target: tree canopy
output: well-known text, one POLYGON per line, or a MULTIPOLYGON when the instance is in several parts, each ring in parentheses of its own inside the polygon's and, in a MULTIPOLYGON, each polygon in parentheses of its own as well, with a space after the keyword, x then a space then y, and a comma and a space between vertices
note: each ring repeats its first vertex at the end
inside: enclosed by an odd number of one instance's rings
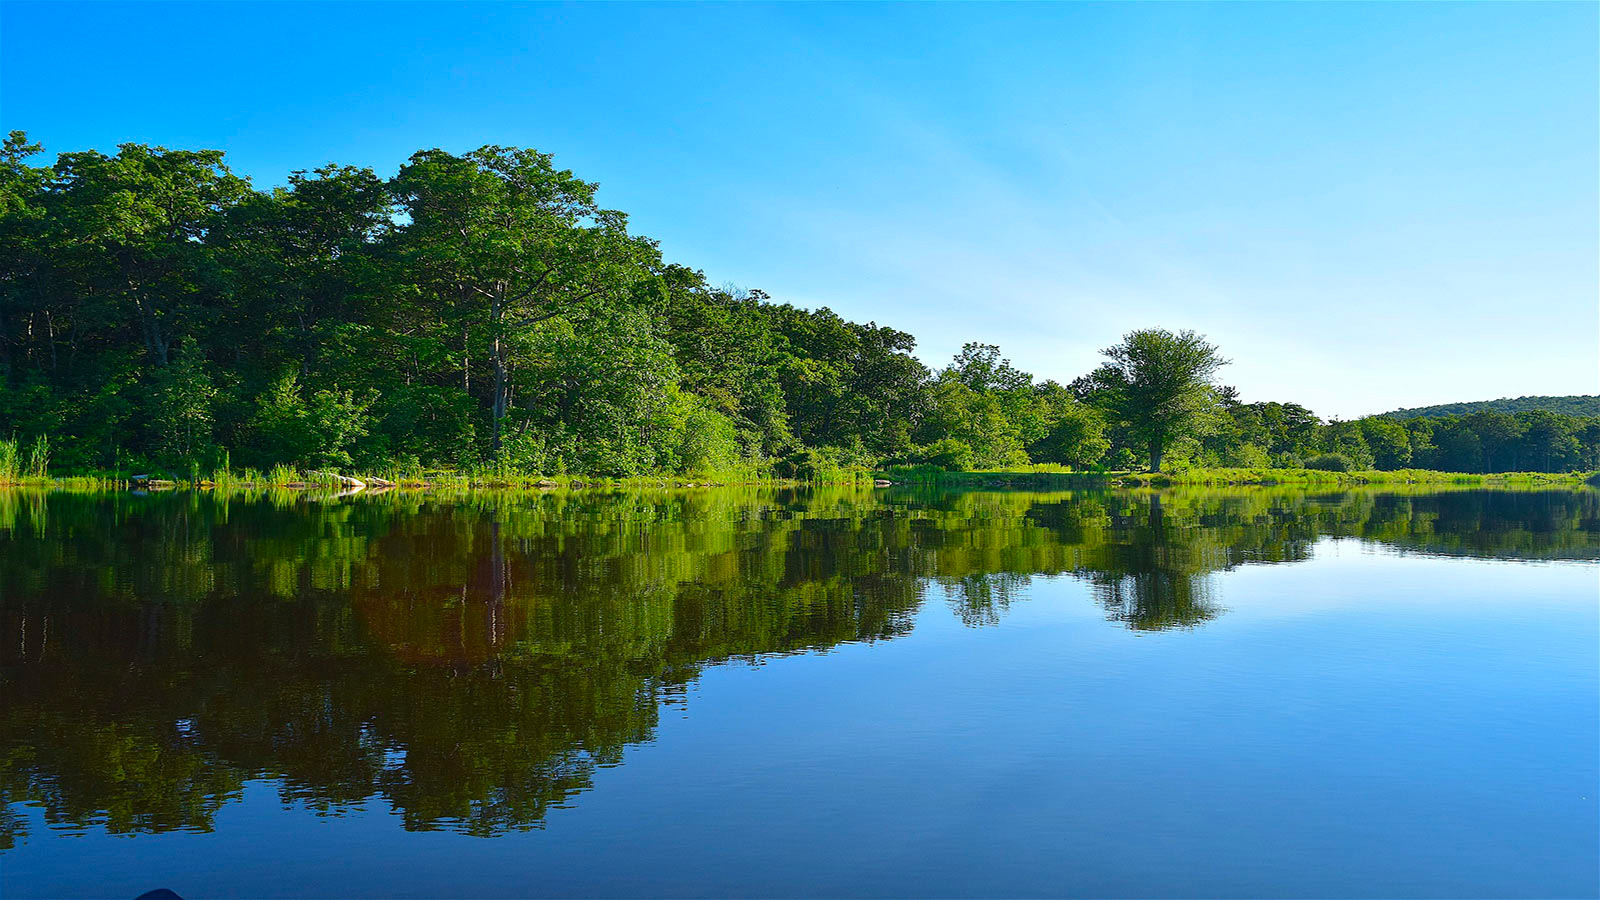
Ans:
POLYGON ((1245 402, 1214 378, 1225 360, 1194 331, 1136 330, 1106 352, 1106 364, 1068 385, 1034 378, 992 344, 972 340, 942 368, 918 359, 915 336, 886 324, 851 322, 827 308, 803 309, 756 290, 716 284, 698 269, 663 259, 655 242, 630 231, 626 214, 602 205, 597 188, 533 149, 487 146, 460 155, 435 148, 416 153, 391 177, 338 163, 290 173, 283 186, 262 190, 231 171, 223 152, 124 144, 113 154, 68 151, 41 165, 42 147, 16 131, 0 147, 0 483, 26 474, 161 470, 184 476, 235 466, 610 475, 724 473, 821 478, 888 465, 991 470, 1038 463, 1081 469, 1210 466, 1430 467, 1478 473, 1523 468, 1563 471, 1600 468, 1600 417, 1542 404, 1327 422, 1294 402, 1245 402))
POLYGON ((1177 441, 1206 434, 1219 410, 1219 395, 1211 377, 1226 363, 1214 346, 1192 331, 1171 332, 1161 328, 1132 331, 1118 344, 1102 351, 1109 361, 1089 375, 1084 387, 1087 398, 1106 410, 1116 423, 1124 427, 1133 445, 1146 448, 1151 472, 1160 472, 1165 451, 1177 441))
POLYGON ((1401 419, 1426 417, 1430 418, 1448 415, 1463 415, 1484 410, 1508 413, 1516 413, 1540 410, 1581 417, 1600 416, 1600 395, 1568 395, 1564 396, 1525 396, 1484 401, 1474 401, 1440 404, 1429 406, 1394 410, 1383 415, 1401 419))

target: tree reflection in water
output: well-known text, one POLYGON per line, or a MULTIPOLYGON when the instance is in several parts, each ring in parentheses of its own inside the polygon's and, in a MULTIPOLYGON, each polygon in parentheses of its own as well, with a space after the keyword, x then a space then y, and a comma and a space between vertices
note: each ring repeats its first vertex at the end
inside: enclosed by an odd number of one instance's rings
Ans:
POLYGON ((1211 574, 1244 564, 1303 561, 1320 537, 1355 537, 1410 552, 1513 558, 1600 557, 1600 505, 1588 491, 1345 492, 1325 494, 1255 488, 1231 491, 1062 493, 725 489, 698 493, 386 495, 322 501, 297 495, 225 496, 183 492, 155 496, 0 493, 0 843, 25 837, 17 803, 39 806, 52 827, 131 833, 205 829, 248 779, 272 779, 284 801, 330 816, 381 799, 412 829, 449 828, 480 836, 539 826, 550 809, 589 787, 596 767, 618 763, 626 746, 650 740, 662 706, 680 702, 703 666, 902 636, 932 589, 969 625, 996 625, 1036 575, 1086 579, 1110 620, 1141 630, 1195 627, 1222 613, 1209 589, 1211 574))

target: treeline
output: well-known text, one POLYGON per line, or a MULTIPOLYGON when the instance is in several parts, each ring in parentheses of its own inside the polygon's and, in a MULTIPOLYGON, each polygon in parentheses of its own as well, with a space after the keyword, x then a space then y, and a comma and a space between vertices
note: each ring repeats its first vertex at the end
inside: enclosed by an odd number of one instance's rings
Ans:
POLYGON ((1242 403, 1212 376, 1224 361, 1197 335, 1152 331, 1129 334, 1099 370, 1066 386, 1019 371, 994 346, 972 342, 944 368, 930 369, 913 356, 914 337, 900 330, 774 302, 765 293, 715 286, 701 272, 663 260, 655 242, 630 232, 625 214, 599 205, 595 188, 533 150, 489 146, 463 155, 422 150, 386 180, 369 169, 334 165, 292 173, 286 186, 262 191, 228 169, 223 153, 124 144, 114 156, 92 151, 61 153, 50 166, 33 164, 43 149, 15 131, 0 151, 0 477, 138 470, 193 475, 232 467, 624 475, 728 472, 806 478, 901 464, 979 470, 1045 463, 1077 469, 1211 465, 1575 470, 1600 467, 1600 420, 1548 414, 1325 423, 1295 404, 1242 403))
POLYGON ((1344 471, 1418 469, 1473 473, 1590 471, 1600 467, 1600 417, 1579 417, 1541 410, 1510 414, 1488 410, 1468 414, 1399 420, 1387 415, 1325 423, 1297 404, 1264 403, 1242 404, 1224 402, 1228 416, 1213 433, 1201 439, 1201 462, 1208 466, 1275 467, 1307 467, 1344 471))
POLYGON ((1566 395, 1562 396, 1525 396, 1484 401, 1470 401, 1395 410, 1385 414, 1395 418, 1437 417, 1447 415, 1463 415, 1485 410, 1508 413, 1516 413, 1539 410, 1543 410, 1581 417, 1600 416, 1600 395, 1566 395))

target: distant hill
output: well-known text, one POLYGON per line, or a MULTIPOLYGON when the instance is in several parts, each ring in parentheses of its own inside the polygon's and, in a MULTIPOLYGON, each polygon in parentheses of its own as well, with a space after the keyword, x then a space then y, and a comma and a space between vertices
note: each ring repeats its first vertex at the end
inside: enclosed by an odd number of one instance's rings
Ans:
POLYGON ((1483 401, 1462 402, 1390 411, 1384 415, 1403 419, 1449 415, 1463 415, 1486 409, 1509 413, 1539 409, 1579 416, 1600 416, 1600 395, 1572 395, 1568 396, 1529 396, 1483 401))

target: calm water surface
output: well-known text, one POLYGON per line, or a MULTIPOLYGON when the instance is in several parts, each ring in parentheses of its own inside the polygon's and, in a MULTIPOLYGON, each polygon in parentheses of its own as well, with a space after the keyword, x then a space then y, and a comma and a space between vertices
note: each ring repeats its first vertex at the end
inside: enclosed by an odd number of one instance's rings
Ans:
POLYGON ((188 897, 648 895, 1045 896, 1596 896, 1600 889, 1600 495, 1587 491, 1337 492, 1266 489, 1197 492, 765 491, 730 489, 696 493, 221 498, 203 495, 0 494, 0 895, 11 897, 128 897, 161 885, 188 897))

